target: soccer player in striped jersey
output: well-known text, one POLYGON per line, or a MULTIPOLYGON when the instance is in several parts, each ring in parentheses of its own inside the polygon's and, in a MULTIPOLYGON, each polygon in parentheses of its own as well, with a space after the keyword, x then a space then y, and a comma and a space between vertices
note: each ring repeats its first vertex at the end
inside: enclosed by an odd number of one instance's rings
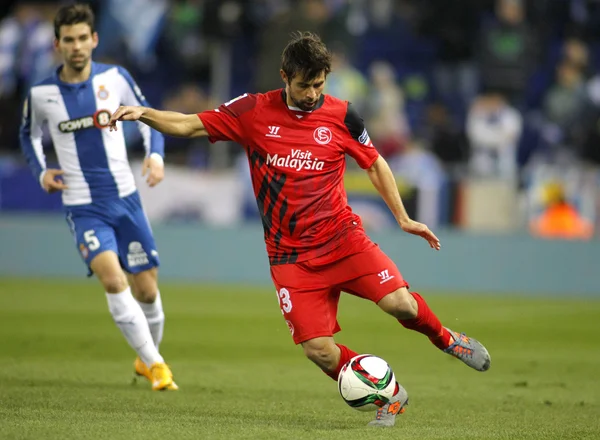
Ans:
MULTIPOLYGON (((253 187, 262 221, 272 280, 276 288, 280 308, 295 343, 301 344, 305 355, 333 379, 337 379, 342 367, 357 353, 332 338, 340 329, 337 319, 338 302, 342 291, 370 300, 399 321, 402 326, 425 335, 434 346, 478 371, 487 371, 492 361, 487 350, 479 341, 444 327, 422 296, 412 291, 395 264, 366 234, 359 216, 354 213, 348 203, 343 180, 348 154, 366 173, 392 212, 403 231, 423 238, 432 249, 440 250, 440 241, 427 226, 411 219, 404 208, 395 179, 387 163, 372 143, 362 120, 350 103, 323 93, 326 78, 331 69, 331 56, 319 37, 310 33, 297 33, 284 50, 280 72, 285 88, 261 94, 244 94, 222 105, 217 109, 189 115, 137 106, 122 106, 111 117, 110 130, 118 129, 118 121, 129 120, 141 121, 162 132, 173 136, 190 137, 208 136, 210 141, 232 140, 242 145, 248 157, 253 187)), ((370 426, 392 426, 409 400, 406 391, 398 384, 392 400, 380 408, 370 426)))
MULTIPOLYGON (((88 5, 76 4, 61 7, 54 20, 55 48, 65 61, 52 76, 32 87, 24 105, 20 136, 21 148, 34 175, 44 190, 50 193, 61 190, 66 219, 82 258, 88 266, 90 275, 95 274, 104 287, 110 313, 126 340, 138 355, 134 363, 134 372, 150 381, 154 390, 177 390, 171 371, 159 351, 165 320, 158 284, 159 258, 149 222, 144 212, 129 163, 123 133, 109 131, 108 126, 111 114, 122 104, 147 105, 145 98, 128 72, 123 67, 92 62, 91 55, 98 42, 98 36, 94 29, 94 13, 88 5), (61 169, 47 168, 42 145, 43 123, 48 127, 61 169)), ((164 138, 160 133, 143 124, 138 124, 147 150, 142 169, 150 187, 160 183, 164 176, 164 138)))

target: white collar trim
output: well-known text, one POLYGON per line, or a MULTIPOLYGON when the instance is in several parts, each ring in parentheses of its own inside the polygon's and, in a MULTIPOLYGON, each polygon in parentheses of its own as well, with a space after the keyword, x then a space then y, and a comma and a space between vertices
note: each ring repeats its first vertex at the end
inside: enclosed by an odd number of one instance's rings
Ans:
POLYGON ((314 110, 308 110, 308 111, 300 109, 300 108, 293 106, 289 106, 288 104, 288 107, 290 110, 302 112, 309 113, 313 111, 314 110))

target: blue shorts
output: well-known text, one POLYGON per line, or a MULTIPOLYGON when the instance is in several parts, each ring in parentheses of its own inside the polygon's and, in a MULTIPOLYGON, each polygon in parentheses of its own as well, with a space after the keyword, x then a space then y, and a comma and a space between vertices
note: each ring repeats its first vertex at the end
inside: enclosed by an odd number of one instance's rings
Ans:
POLYGON ((123 198, 97 202, 87 205, 65 206, 66 220, 69 225, 79 252, 88 267, 95 256, 104 251, 114 251, 118 256, 122 267, 126 272, 134 274, 159 266, 158 254, 150 225, 143 209, 138 191, 133 194, 123 198))

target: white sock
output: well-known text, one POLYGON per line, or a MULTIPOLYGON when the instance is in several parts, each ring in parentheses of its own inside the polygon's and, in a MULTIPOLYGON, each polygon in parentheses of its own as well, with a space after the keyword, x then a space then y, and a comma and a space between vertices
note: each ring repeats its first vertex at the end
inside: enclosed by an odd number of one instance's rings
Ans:
POLYGON ((165 318, 160 292, 157 292, 156 298, 153 303, 148 303, 138 302, 145 316, 156 348, 158 349, 163 337, 165 318))
POLYGON ((149 327, 143 312, 140 306, 132 295, 129 286, 125 291, 115 294, 106 293, 109 309, 114 321, 131 347, 134 349, 144 363, 149 366, 156 362, 165 362, 153 342, 149 327))

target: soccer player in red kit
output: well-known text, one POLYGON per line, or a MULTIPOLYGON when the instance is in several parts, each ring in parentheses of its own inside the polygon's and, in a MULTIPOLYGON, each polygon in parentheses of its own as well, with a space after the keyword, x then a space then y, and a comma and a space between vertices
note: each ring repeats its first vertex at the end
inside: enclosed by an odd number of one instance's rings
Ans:
MULTIPOLYGON (((409 218, 402 203, 393 174, 372 143, 362 121, 350 103, 322 93, 331 65, 331 56, 319 37, 310 33, 297 33, 282 53, 281 76, 286 88, 262 94, 244 94, 222 105, 218 109, 190 115, 141 107, 121 107, 112 115, 110 127, 115 130, 117 121, 138 120, 165 134, 182 137, 209 136, 210 141, 231 140, 243 146, 248 157, 254 191, 262 220, 272 279, 276 287, 280 307, 295 343, 302 345, 305 355, 335 381, 344 364, 358 353, 335 342, 332 336, 340 330, 336 317, 340 293, 344 291, 374 302, 384 311, 396 318, 404 327, 425 334, 435 346, 481 372, 490 367, 490 357, 484 346, 474 339, 445 328, 418 293, 408 291, 408 285, 394 263, 365 233, 359 216, 353 213, 347 202, 343 179, 347 153, 364 169, 404 231, 424 238, 433 249, 440 250, 439 240, 425 225, 409 218)), ((394 398, 377 412, 376 419, 369 424, 376 426, 392 426, 398 413, 402 412, 408 400, 407 392, 398 384, 394 398)))

